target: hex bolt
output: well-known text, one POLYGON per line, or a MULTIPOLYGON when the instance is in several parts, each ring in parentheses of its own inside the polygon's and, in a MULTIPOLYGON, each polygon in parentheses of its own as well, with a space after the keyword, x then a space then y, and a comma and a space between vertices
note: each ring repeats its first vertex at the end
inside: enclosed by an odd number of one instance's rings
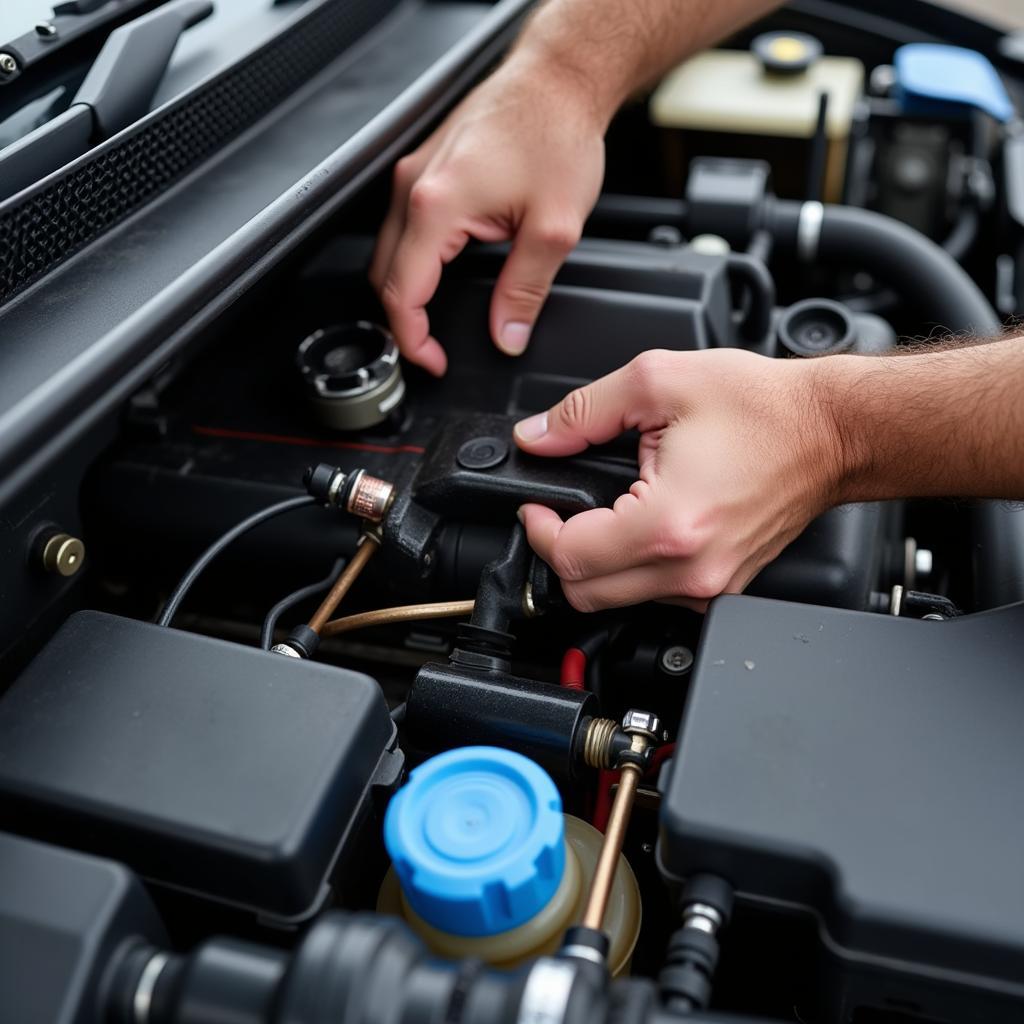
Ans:
POLYGON ((682 675, 688 672, 692 667, 694 660, 693 652, 688 647, 681 645, 673 645, 663 650, 660 656, 659 663, 661 670, 670 675, 682 675))

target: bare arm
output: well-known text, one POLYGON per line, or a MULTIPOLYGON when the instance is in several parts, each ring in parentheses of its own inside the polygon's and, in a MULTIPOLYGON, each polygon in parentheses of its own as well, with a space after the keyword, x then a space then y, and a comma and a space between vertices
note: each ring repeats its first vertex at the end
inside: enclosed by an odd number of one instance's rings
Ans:
POLYGON ((604 168, 603 134, 616 109, 631 92, 679 59, 774 5, 772 0, 549 0, 531 18, 504 65, 463 101, 431 137, 396 166, 391 206, 379 236, 370 276, 379 293, 403 356, 440 376, 446 369, 446 357, 440 342, 431 336, 426 307, 438 285, 443 269, 473 238, 483 241, 513 241, 513 248, 497 283, 489 317, 492 340, 508 355, 522 354, 557 269, 577 241, 599 192, 604 168))
POLYGON ((598 117, 606 124, 629 95, 645 85, 653 83, 678 60, 708 46, 777 5, 779 0, 554 0, 549 0, 532 16, 511 55, 513 60, 526 60, 537 66, 558 68, 575 76, 584 94, 591 99, 598 117))
POLYGON ((1024 500, 1024 334, 986 343, 963 344, 937 351, 920 350, 892 357, 839 356, 815 366, 824 400, 834 414, 843 459, 840 471, 842 501, 856 501, 899 497, 960 496, 1024 500))
POLYGON ((906 497, 951 496, 1024 500, 1024 335, 987 343, 901 356, 832 356, 809 360, 769 359, 739 350, 646 353, 620 370, 570 394, 550 410, 516 426, 519 446, 538 455, 565 456, 634 428, 641 432, 638 482, 609 509, 588 510, 565 521, 543 506, 527 505, 521 511, 532 546, 560 575, 568 600, 583 612, 655 599, 679 599, 699 607, 721 592, 738 592, 824 509, 844 502, 906 497))

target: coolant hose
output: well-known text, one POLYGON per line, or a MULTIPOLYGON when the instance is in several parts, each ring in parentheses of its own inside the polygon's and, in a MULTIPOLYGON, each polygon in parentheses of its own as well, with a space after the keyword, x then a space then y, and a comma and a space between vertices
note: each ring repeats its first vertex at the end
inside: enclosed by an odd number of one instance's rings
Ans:
MULTIPOLYGON (((918 306, 927 317, 948 330, 985 336, 997 333, 1001 326, 994 309, 968 274, 947 251, 911 227, 887 216, 859 208, 773 199, 765 205, 765 226, 780 248, 794 250, 802 262, 828 262, 866 270, 918 306)), ((972 511, 975 604, 980 610, 1024 600, 1024 509, 1006 503, 987 501, 978 503, 972 511)))
POLYGON ((802 263, 828 262, 866 270, 920 307, 929 319, 952 331, 989 335, 999 330, 1000 322, 986 297, 962 267, 943 248, 913 228, 886 215, 859 208, 837 205, 774 199, 765 204, 765 225, 779 247, 794 251, 802 263))

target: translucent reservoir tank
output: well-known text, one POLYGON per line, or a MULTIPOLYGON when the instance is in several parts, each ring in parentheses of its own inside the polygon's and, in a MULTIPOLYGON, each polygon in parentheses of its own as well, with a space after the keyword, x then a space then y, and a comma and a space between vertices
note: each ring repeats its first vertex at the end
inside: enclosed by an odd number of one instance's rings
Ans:
MULTIPOLYGON (((465 747, 436 756, 413 771, 406 785, 393 797, 385 819, 385 841, 392 863, 379 894, 378 911, 402 916, 435 953, 451 958, 478 957, 494 965, 506 966, 559 949, 565 930, 580 921, 603 837, 590 824, 562 812, 561 798, 551 778, 535 763, 519 754, 493 747, 465 747)), ((641 915, 638 885, 625 857, 620 857, 604 924, 611 941, 609 968, 614 975, 627 970, 639 930, 641 915)))

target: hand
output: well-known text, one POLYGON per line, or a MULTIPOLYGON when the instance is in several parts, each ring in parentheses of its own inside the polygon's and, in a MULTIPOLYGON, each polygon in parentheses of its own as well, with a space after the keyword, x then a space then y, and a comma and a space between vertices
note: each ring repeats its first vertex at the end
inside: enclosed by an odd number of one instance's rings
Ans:
POLYGON ((553 510, 528 504, 519 511, 532 546, 560 577, 567 600, 581 612, 654 600, 674 600, 700 610, 719 593, 739 592, 817 515, 836 502, 842 476, 842 448, 814 371, 829 360, 774 360, 739 350, 722 349, 687 353, 648 351, 610 375, 569 394, 549 411, 516 424, 515 438, 522 449, 540 456, 564 456, 610 440, 628 428, 640 430, 639 480, 609 508, 591 509, 563 521, 553 510))
POLYGON ((471 238, 491 242, 513 239, 512 250, 497 281, 490 311, 490 332, 497 347, 509 355, 520 355, 528 344, 530 332, 561 263, 580 238, 584 222, 597 198, 603 174, 605 125, 576 79, 550 66, 516 56, 474 91, 420 148, 396 164, 391 207, 379 236, 370 274, 387 314, 402 355, 440 377, 448 364, 443 348, 430 334, 426 306, 438 286, 443 266, 455 258, 471 238))

